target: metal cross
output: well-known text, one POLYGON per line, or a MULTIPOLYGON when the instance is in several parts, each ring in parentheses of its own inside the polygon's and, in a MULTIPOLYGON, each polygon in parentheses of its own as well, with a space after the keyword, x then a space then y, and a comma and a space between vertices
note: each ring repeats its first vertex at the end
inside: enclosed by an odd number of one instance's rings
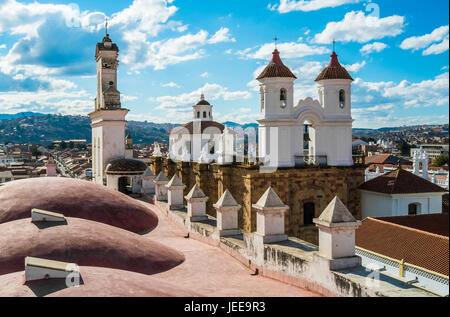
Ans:
POLYGON ((275 43, 275 48, 277 48, 277 42, 279 39, 279 37, 278 39, 276 35, 274 39, 275 43))
POLYGON ((333 38, 333 52, 335 52, 335 44, 336 42, 333 38))
POLYGON ((105 22, 106 36, 108 33, 108 19, 109 18, 105 17, 105 22))

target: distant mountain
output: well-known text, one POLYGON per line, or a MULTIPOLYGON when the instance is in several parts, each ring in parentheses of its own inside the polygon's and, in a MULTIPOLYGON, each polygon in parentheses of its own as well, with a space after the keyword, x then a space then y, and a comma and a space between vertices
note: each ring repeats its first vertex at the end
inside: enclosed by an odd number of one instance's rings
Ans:
POLYGON ((36 116, 44 116, 45 114, 30 112, 20 112, 22 113, 12 114, 0 114, 0 120, 9 119, 21 118, 25 117, 36 116))
POLYGON ((249 127, 256 128, 256 129, 258 128, 258 124, 257 123, 253 123, 241 124, 229 121, 227 121, 222 124, 231 128, 240 127, 244 129, 248 128, 249 127))

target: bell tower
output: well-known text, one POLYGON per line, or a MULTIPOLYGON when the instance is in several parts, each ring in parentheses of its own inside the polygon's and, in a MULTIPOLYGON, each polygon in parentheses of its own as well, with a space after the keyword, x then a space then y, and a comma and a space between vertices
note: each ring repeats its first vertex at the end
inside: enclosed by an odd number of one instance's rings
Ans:
POLYGON ((119 63, 118 58, 119 48, 110 38, 107 32, 101 43, 97 43, 95 57, 97 64, 97 95, 95 99, 95 111, 88 115, 91 119, 92 135, 92 172, 93 182, 100 184, 105 184, 106 180, 105 170, 106 166, 111 159, 116 158, 125 157, 125 144, 126 116, 129 110, 121 107, 120 93, 117 89, 117 71, 119 63))
POLYGON ((285 66, 280 57, 280 52, 275 48, 271 61, 257 78, 260 83, 261 104, 259 124, 259 157, 264 161, 266 166, 271 167, 291 167, 295 165, 294 155, 293 151, 296 140, 300 134, 300 128, 291 119, 294 109, 294 82, 296 77, 287 66, 285 66))

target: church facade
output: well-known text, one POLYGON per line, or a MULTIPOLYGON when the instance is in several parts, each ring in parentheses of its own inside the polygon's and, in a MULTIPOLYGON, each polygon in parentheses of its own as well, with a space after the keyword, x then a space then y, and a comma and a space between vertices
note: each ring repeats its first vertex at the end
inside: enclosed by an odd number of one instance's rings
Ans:
MULTIPOLYGON (((216 211, 213 206, 227 189, 242 207, 238 217, 239 227, 245 231, 253 233, 256 229, 256 212, 252 207, 270 185, 274 189, 284 203, 290 207, 285 216, 285 232, 290 236, 294 236, 318 244, 318 233, 313 221, 335 196, 339 197, 357 219, 361 219, 361 202, 358 186, 364 182, 365 173, 363 160, 353 160, 352 151, 351 84, 353 80, 349 73, 339 63, 337 55, 334 51, 329 64, 319 75, 316 80, 320 100, 309 98, 301 100, 295 105, 293 96, 295 75, 282 63, 278 50, 274 50, 272 60, 257 79, 260 83, 261 99, 259 126, 258 160, 237 160, 236 144, 227 148, 234 149, 232 162, 220 160, 221 150, 218 159, 210 163, 203 162, 187 156, 185 160, 174 160, 170 158, 153 157, 151 167, 155 175, 162 172, 170 178, 177 175, 186 187, 185 196, 194 185, 199 186, 209 198, 206 207, 208 215, 216 216, 216 211)), ((198 111, 194 108, 194 120, 210 122, 208 117, 209 109, 198 111)), ((171 133, 171 148, 180 134, 183 129, 178 129, 171 133)))

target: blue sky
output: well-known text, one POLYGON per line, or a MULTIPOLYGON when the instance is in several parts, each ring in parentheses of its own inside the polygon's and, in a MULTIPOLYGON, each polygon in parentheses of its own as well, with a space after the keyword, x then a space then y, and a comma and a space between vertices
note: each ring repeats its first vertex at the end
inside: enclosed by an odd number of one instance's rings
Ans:
POLYGON ((190 120, 192 106, 203 92, 214 107, 215 121, 255 122, 258 116, 259 104, 258 84, 254 79, 268 62, 274 49, 273 38, 277 36, 282 59, 298 77, 295 88, 295 100, 317 96, 314 79, 328 62, 334 39, 341 64, 345 65, 354 78, 352 102, 352 114, 355 120, 354 127, 377 128, 387 126, 441 123, 448 123, 449 105, 449 10, 447 1, 420 1, 304 0, 169 0, 79 1, 75 2, 42 0, 38 1, 0 0, 0 113, 13 113, 24 111, 70 114, 86 114, 93 111, 96 85, 94 52, 96 43, 104 36, 104 16, 110 20, 109 34, 120 47, 120 61, 118 87, 122 94, 122 105, 131 110, 128 120, 182 123, 190 120))

